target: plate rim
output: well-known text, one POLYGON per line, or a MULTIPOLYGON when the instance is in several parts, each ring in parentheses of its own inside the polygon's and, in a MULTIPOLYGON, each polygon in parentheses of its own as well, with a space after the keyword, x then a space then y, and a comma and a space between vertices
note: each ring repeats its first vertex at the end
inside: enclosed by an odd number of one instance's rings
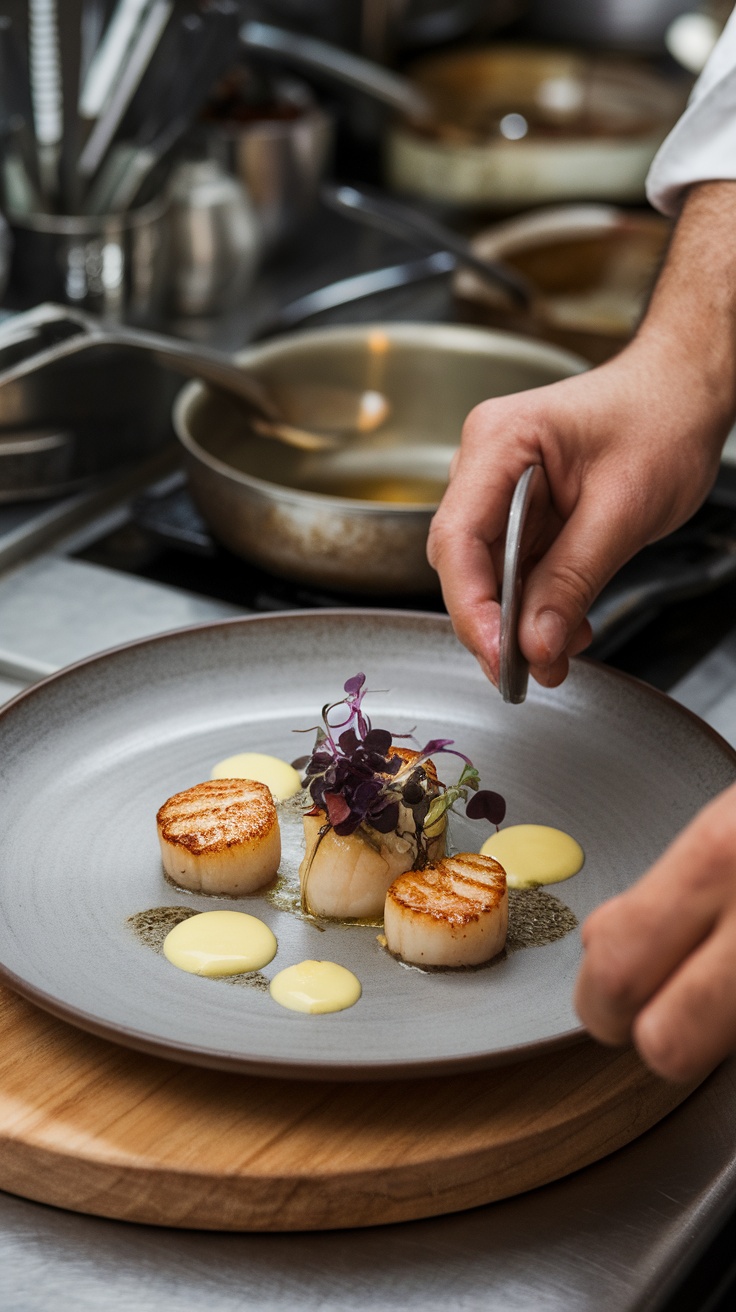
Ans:
MULTIPOLYGON (((241 1057, 228 1052, 191 1045, 186 1048, 133 1027, 106 1023, 87 1011, 64 1002, 24 980, 0 961, 0 983, 53 1016, 97 1037, 152 1056, 183 1064, 266 1078, 285 1078, 296 1081, 375 1082, 462 1074, 523 1061, 574 1046, 589 1037, 587 1029, 581 1025, 553 1037, 460 1056, 395 1062, 372 1061, 361 1064, 283 1058, 241 1057)), ((439 612, 363 607, 318 608, 245 615, 207 621, 166 631, 113 646, 72 663, 34 683, 0 707, 0 730, 9 714, 41 691, 90 666, 108 661, 137 648, 183 640, 193 634, 255 624, 274 625, 279 622, 366 617, 375 621, 398 619, 433 623, 447 631, 454 632, 450 617, 439 612)), ((645 690, 645 694, 664 704, 709 739, 732 766, 736 777, 736 751, 715 729, 688 708, 641 679, 592 659, 577 657, 572 659, 597 669, 614 682, 645 690)))

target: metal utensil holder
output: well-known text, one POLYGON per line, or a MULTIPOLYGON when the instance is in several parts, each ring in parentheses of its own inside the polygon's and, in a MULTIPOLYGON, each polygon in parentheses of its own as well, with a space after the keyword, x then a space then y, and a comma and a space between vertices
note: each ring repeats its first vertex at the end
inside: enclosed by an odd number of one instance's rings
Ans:
POLYGON ((7 297, 8 306, 24 310, 42 301, 51 300, 86 310, 112 321, 148 325, 159 323, 163 315, 168 283, 168 197, 162 195, 136 210, 101 216, 72 216, 41 214, 8 216, 14 241, 7 297))

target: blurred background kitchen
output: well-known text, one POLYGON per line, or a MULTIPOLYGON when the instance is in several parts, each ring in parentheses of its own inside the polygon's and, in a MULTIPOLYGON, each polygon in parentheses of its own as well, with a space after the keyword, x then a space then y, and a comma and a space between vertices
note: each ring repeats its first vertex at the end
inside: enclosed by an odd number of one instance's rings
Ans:
MULTIPOLYGON (((467 410, 487 396, 539 385, 610 357, 633 333, 668 240, 668 224, 645 204, 644 181, 652 156, 679 113, 731 9, 719 0, 596 0, 585 5, 541 0, 87 0, 0 0, 0 569, 25 561, 38 572, 40 548, 50 546, 54 604, 74 604, 81 619, 73 641, 63 623, 7 648, 0 673, 23 678, 95 649, 197 615, 345 602, 442 606, 423 544, 467 410), (87 564, 84 592, 98 583, 102 601, 82 606, 73 562, 87 564), (153 615, 139 605, 142 583, 167 585, 148 595, 153 615), (179 395, 182 374, 209 382, 179 395), (245 374, 235 374, 230 357, 245 350, 245 374), (73 548, 57 548, 73 528, 73 548)), ((670 641, 646 668, 628 646, 668 604, 736 580, 733 472, 727 455, 715 499, 696 526, 648 554, 597 603, 595 650, 670 688, 703 652, 675 659, 670 641)), ((38 616, 23 587, 23 613, 38 616)))
MULTIPOLYGON (((731 10, 727 0, 202 0, 0 0, 0 701, 68 663, 110 646, 184 624, 247 612, 334 605, 443 607, 423 546, 466 412, 484 397, 543 384, 607 359, 631 337, 666 248, 669 224, 647 206, 643 185, 653 154, 676 119, 731 10)), ((736 443, 729 442, 713 493, 691 523, 628 564, 595 604, 593 653, 671 692, 736 742, 736 443)), ((619 1197, 627 1236, 643 1235, 642 1260, 622 1273, 620 1254, 602 1240, 594 1268, 603 1307, 610 1287, 632 1309, 654 1286, 679 1309, 734 1306, 714 1294, 733 1256, 733 1221, 689 1282, 681 1283, 685 1236, 694 1262, 736 1188, 725 1134, 721 1156, 683 1161, 677 1215, 657 1211, 642 1181, 622 1170, 619 1197)), ((570 1275, 568 1307, 582 1303, 583 1263, 570 1275)), ((561 1215, 549 1254, 567 1245, 572 1215, 561 1215)))

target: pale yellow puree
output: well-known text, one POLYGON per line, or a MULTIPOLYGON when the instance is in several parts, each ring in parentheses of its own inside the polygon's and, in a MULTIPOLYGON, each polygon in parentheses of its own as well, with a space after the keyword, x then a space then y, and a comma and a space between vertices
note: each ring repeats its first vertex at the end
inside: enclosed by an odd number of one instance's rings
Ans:
POLYGON ((283 760, 263 753, 247 752, 227 757, 212 767, 211 779, 240 778, 253 780, 265 784, 270 790, 275 801, 285 800, 297 793, 302 786, 299 774, 290 764, 283 760))
POLYGON ((339 1011, 350 1007, 358 1001, 362 992, 360 982, 354 974, 343 966, 328 961, 306 960, 280 971, 271 981, 270 994, 275 1001, 288 1009, 313 1014, 339 1011))
POLYGON ((512 888, 527 888, 564 881, 576 874, 582 868, 585 858, 583 850, 579 843, 567 833, 553 827, 533 824, 524 824, 503 828, 486 840, 480 849, 481 854, 496 859, 506 871, 508 886, 512 888))
POLYGON ((163 944, 164 955, 174 965, 187 972, 208 977, 217 977, 250 972, 260 969, 272 960, 277 950, 277 940, 268 926, 258 918, 241 912, 219 910, 194 915, 175 926, 166 937, 163 944))

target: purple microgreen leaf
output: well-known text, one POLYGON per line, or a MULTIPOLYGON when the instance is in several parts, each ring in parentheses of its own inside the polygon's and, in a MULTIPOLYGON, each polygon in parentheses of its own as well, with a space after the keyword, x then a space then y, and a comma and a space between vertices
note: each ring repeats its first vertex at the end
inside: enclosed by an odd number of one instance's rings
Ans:
POLYGON ((380 833, 388 833, 395 829, 399 818, 399 804, 394 802, 387 805, 377 814, 371 814, 369 821, 372 827, 380 833))
POLYGON ((292 768, 298 771, 302 771, 310 762, 313 759, 309 756, 304 756, 298 758, 291 763, 292 768))
POLYGON ((365 683, 365 673, 359 673, 347 679, 344 685, 345 692, 352 696, 359 694, 365 683))
POLYGON ((343 731, 338 740, 338 743, 341 751, 347 756, 351 755, 357 750, 359 743, 359 739, 353 728, 343 731))
POLYGON ((454 740, 450 739, 440 739, 429 740, 419 753, 419 756, 425 757, 431 755, 436 752, 442 752, 453 745, 454 740))
POLYGON ((345 799, 340 795, 330 792, 325 792, 324 797, 328 818, 334 828, 345 821, 351 812, 351 808, 345 799))
POLYGON ((480 790, 471 797, 466 806, 466 815, 472 819, 485 819, 495 826, 501 825, 506 813, 506 803, 504 798, 498 793, 488 790, 480 790))
POLYGON ((354 790, 352 798, 352 808, 364 815, 380 793, 380 786, 377 781, 367 780, 358 785, 358 787, 354 790))
POLYGON ((391 746, 392 740, 392 734, 386 730, 380 729, 371 729, 364 738, 363 745, 366 751, 375 753, 382 757, 386 757, 391 746))
POLYGON ((355 832, 362 822, 361 816, 350 813, 345 821, 339 823, 333 827, 335 833, 339 836, 349 836, 355 832))

